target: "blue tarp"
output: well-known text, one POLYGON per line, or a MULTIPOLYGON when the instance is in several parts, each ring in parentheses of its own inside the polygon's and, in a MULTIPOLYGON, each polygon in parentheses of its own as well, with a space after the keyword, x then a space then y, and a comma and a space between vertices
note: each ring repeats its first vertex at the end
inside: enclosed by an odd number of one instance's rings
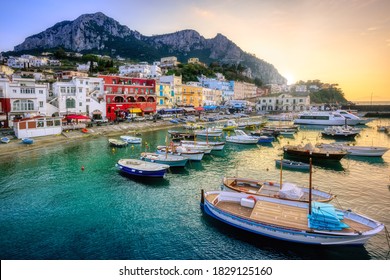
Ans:
POLYGON ((175 108, 171 109, 162 109, 158 110, 158 113, 178 113, 183 111, 183 109, 179 108, 175 108))
POLYGON ((204 106, 202 107, 206 110, 213 110, 217 109, 217 106, 213 105, 206 105, 208 106, 204 106))

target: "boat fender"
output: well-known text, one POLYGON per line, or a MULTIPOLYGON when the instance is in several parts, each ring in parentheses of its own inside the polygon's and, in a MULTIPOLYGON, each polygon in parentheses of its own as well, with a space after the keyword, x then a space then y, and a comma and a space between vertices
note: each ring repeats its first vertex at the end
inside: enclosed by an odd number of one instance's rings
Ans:
POLYGON ((275 184, 272 182, 268 182, 269 185, 272 186, 275 184))
POLYGON ((253 196, 248 196, 247 199, 251 199, 254 200, 255 203, 257 201, 255 197, 253 196))
POLYGON ((85 170, 84 166, 81 166, 81 170, 84 171, 85 170))

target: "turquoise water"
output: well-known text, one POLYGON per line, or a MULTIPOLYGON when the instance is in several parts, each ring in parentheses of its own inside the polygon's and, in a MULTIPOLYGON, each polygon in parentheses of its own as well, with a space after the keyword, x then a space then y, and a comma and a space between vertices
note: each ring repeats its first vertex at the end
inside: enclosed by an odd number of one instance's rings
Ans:
MULTIPOLYGON (((289 243, 253 235, 223 224, 204 215, 199 206, 201 189, 210 190, 219 189, 222 177, 226 175, 256 178, 260 180, 279 180, 279 171, 275 166, 274 160, 280 157, 281 147, 286 144, 301 143, 332 142, 328 139, 321 141, 319 128, 302 128, 294 137, 281 139, 269 145, 241 146, 227 143, 223 152, 215 152, 210 156, 205 156, 201 162, 192 162, 183 169, 172 170, 163 180, 134 180, 118 173, 114 164, 121 158, 137 158, 145 148, 145 144, 112 149, 104 137, 42 149, 12 157, 2 157, 0 168, 0 259, 144 259, 148 260, 177 259, 182 260, 205 259, 386 259, 389 250, 384 231, 374 237, 363 247, 316 247, 289 243)), ((390 151, 381 158, 344 158, 339 163, 314 167, 313 184, 325 190, 329 189, 338 195, 334 205, 349 208, 390 225, 390 151)), ((390 136, 375 130, 379 120, 362 127, 362 133, 356 140, 356 144, 390 146, 390 136)), ((165 142, 166 130, 146 132, 142 136, 151 150, 165 142)), ((308 185, 309 174, 304 172, 284 170, 283 180, 308 185)), ((390 120, 380 120, 383 124, 390 120)))

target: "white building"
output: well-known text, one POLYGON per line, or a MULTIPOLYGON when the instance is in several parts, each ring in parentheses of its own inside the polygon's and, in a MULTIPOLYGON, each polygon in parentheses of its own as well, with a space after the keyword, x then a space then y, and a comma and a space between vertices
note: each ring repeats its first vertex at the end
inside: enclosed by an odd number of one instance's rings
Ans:
POLYGON ((222 91, 217 89, 203 88, 202 101, 203 106, 216 106, 222 103, 222 91))
POLYGON ((172 56, 170 57, 165 57, 161 58, 160 65, 161 68, 172 68, 178 65, 179 61, 178 63, 177 57, 172 56))
POLYGON ((143 63, 135 64, 129 64, 121 66, 119 68, 120 75, 131 76, 136 76, 140 78, 157 78, 161 76, 162 74, 161 68, 159 67, 157 63, 150 65, 146 62, 141 62, 143 63))
POLYGON ((282 94, 278 96, 259 97, 260 98, 255 108, 259 111, 302 111, 310 109, 310 94, 302 95, 298 95, 294 96, 290 94, 282 94))
POLYGON ((57 113, 61 116, 71 114, 81 114, 90 116, 92 118, 98 114, 104 118, 106 115, 106 105, 104 99, 104 91, 103 80, 102 78, 86 77, 75 77, 68 81, 60 81, 53 84, 54 99, 49 102, 57 109, 57 113))
POLYGON ((10 111, 8 114, 9 126, 12 127, 14 118, 22 118, 43 115, 43 116, 47 115, 47 110, 46 101, 48 94, 49 87, 47 83, 41 83, 43 84, 36 83, 34 79, 18 78, 13 78, 12 80, 4 79, 0 79, 0 88, 6 98, 9 99, 10 107, 10 111))

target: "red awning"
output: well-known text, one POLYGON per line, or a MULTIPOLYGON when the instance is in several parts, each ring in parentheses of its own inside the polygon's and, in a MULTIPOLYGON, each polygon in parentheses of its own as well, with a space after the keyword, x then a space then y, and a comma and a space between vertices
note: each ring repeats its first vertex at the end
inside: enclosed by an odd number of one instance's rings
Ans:
POLYGON ((194 109, 197 111, 204 111, 204 108, 202 107, 195 107, 194 109))
POLYGON ((76 119, 81 120, 79 119, 84 120, 90 120, 90 118, 86 116, 82 115, 69 115, 65 117, 68 119, 76 119))

